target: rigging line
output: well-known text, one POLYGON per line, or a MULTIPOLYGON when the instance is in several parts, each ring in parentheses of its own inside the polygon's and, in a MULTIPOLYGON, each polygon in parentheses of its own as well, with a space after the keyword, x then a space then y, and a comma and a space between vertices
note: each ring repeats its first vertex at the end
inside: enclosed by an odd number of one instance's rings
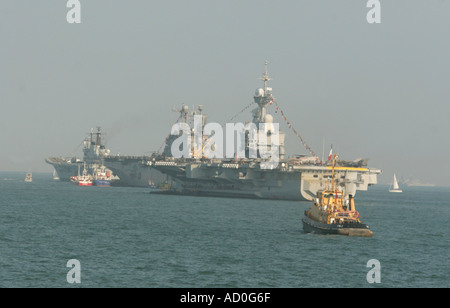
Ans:
MULTIPOLYGON (((245 111, 251 107, 254 103, 255 102, 251 102, 250 104, 245 107, 239 112, 232 117, 225 123, 221 126, 223 127, 227 124, 226 123, 230 123, 232 121, 240 115, 245 111)), ((165 146, 168 140, 171 135, 172 134, 169 134, 164 141, 157 152, 158 153, 160 153, 162 148, 165 146)), ((176 121, 175 124, 178 122, 181 117, 181 114, 176 121)))
POLYGON ((302 137, 295 129, 287 118, 285 114, 281 108, 279 106, 278 102, 274 100, 271 101, 276 104, 276 109, 280 111, 283 118, 288 126, 300 140, 305 148, 310 152, 310 154, 318 160, 321 165, 322 163, 322 162, 319 158, 314 152, 306 143, 302 137))
MULTIPOLYGON (((229 123, 236 118, 245 111, 249 108, 255 103, 253 102, 250 103, 250 104, 245 107, 239 112, 231 118, 229 119, 227 123, 229 123)), ((221 125, 223 126, 226 124, 221 125)))
MULTIPOLYGON (((162 144, 158 150, 157 153, 160 154, 161 150, 166 144, 171 135, 171 134, 170 132, 168 136, 167 136, 162 144)), ((178 122, 182 116, 180 115, 176 121, 175 120, 174 126, 177 122, 178 124, 178 122)))
POLYGON ((75 148, 76 149, 72 151, 69 155, 70 158, 80 147, 85 141, 85 139, 75 148))
MULTIPOLYGON (((224 122, 221 126, 222 128, 226 126, 227 123, 231 123, 231 121, 232 121, 249 108, 255 103, 251 102, 250 104, 245 107, 239 112, 232 117, 225 123, 224 122)), ((211 143, 213 135, 211 136, 210 136, 205 140, 205 144, 202 149, 201 151, 203 154, 204 149, 211 143)), ((196 156, 196 153, 194 153, 194 156, 196 156)))
MULTIPOLYGON (((226 126, 227 123, 231 123, 231 121, 232 121, 240 115, 254 104, 254 102, 251 102, 250 104, 245 107, 239 112, 232 117, 225 123, 224 122, 221 126, 222 128, 226 126)), ((210 135, 205 141, 205 145, 202 147, 201 152, 202 154, 207 145, 208 146, 212 141, 212 139, 213 135, 210 135)), ((194 158, 197 154, 198 153, 194 153, 194 158)))

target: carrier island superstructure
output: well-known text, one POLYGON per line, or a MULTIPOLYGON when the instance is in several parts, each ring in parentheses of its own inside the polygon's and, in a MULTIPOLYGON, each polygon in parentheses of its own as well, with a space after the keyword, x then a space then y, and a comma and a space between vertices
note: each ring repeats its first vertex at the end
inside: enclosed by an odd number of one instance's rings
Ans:
MULTIPOLYGON (((171 158, 170 151, 172 143, 178 136, 171 135, 166 140, 166 145, 162 155, 144 158, 142 160, 140 168, 155 169, 168 176, 172 187, 166 193, 209 196, 254 198, 286 200, 312 200, 318 191, 329 186, 331 179, 331 165, 323 162, 316 156, 305 157, 299 156, 290 158, 286 158, 284 146, 285 133, 279 131, 279 161, 275 168, 261 168, 266 160, 262 158, 237 157, 230 159, 208 159, 202 156, 195 158, 171 158)), ((381 169, 367 168, 367 160, 357 160, 355 161, 340 161, 335 168, 337 183, 346 195, 354 196, 358 190, 367 190, 369 186, 377 184, 377 175, 381 173, 381 169)), ((253 122, 257 125, 261 123, 269 123, 273 122, 273 116, 268 113, 267 106, 273 103, 272 89, 266 84, 270 80, 266 64, 266 69, 262 78, 264 84, 262 88, 257 89, 253 98, 257 108, 253 110, 253 122)), ((182 115, 187 113, 187 109, 181 111, 180 119, 184 122, 188 119, 182 115)), ((245 148, 248 152, 248 141, 245 148)))

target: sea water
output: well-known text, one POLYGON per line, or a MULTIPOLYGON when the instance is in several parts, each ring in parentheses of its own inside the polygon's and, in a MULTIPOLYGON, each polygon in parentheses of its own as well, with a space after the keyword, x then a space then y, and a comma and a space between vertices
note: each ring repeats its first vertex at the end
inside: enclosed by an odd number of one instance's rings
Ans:
POLYGON ((356 195, 357 210, 374 233, 372 238, 309 234, 303 232, 301 219, 310 202, 302 202, 176 196, 151 194, 149 189, 114 187, 79 187, 72 184, 53 180, 51 174, 33 174, 33 183, 24 183, 25 173, 0 172, 0 287, 71 287, 232 288, 375 287, 450 287, 449 246, 450 188, 436 187, 403 187, 403 194, 388 193, 388 186, 378 185, 356 195), (79 260, 80 284, 69 284, 68 260, 79 260), (379 283, 369 283, 370 260, 379 260, 379 283))

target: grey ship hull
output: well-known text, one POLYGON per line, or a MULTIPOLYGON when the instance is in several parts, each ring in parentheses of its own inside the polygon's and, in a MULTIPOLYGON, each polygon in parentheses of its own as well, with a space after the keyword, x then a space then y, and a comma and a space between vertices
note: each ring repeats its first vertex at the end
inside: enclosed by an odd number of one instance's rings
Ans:
MULTIPOLYGON (((318 190, 326 188, 330 183, 330 167, 322 166, 288 166, 271 170, 264 170, 248 164, 224 163, 183 163, 172 161, 149 162, 149 165, 165 174, 169 175, 174 184, 171 191, 179 194, 227 197, 305 201, 309 201, 313 199, 318 190)), ((354 196, 358 190, 367 190, 369 186, 377 184, 377 176, 382 170, 365 168, 347 168, 341 167, 336 173, 345 192, 354 196)))
MULTIPOLYGON (((58 176, 60 181, 66 182, 70 182, 71 177, 76 176, 83 171, 84 167, 84 162, 77 160, 78 161, 69 160, 62 158, 49 157, 44 160, 48 163, 53 166, 58 176)), ((93 174, 96 167, 98 167, 98 164, 86 164, 88 174, 93 174)), ((116 176, 112 176, 114 177, 113 183, 117 183, 116 176)))
POLYGON ((307 199, 301 197, 300 188, 299 183, 286 183, 281 187, 270 186, 258 187, 255 185, 248 183, 241 183, 237 185, 211 183, 210 181, 190 182, 188 184, 184 184, 181 189, 174 188, 174 189, 167 191, 161 191, 165 194, 176 194, 198 196, 223 197, 230 198, 268 199, 273 200, 277 200, 306 201, 307 199))
MULTIPOLYGON (((116 186, 137 187, 143 187, 147 188, 151 182, 158 183, 164 181, 165 177, 158 171, 151 168, 142 168, 143 157, 129 156, 122 157, 118 156, 113 156, 104 159, 104 165, 115 174, 120 180, 115 180, 111 183, 116 186)), ((71 177, 78 175, 79 165, 82 172, 84 165, 83 161, 76 161, 64 158, 51 157, 46 159, 47 163, 53 166, 60 180, 65 182, 69 182, 71 177)), ((89 167, 88 169, 88 173, 92 173, 93 169, 89 167)))
POLYGON ((139 187, 143 187, 148 188, 150 183, 158 183, 162 182, 166 178, 160 172, 151 168, 143 168, 143 162, 147 157, 131 156, 110 156, 104 159, 104 165, 120 178, 118 185, 123 186, 139 187))
POLYGON ((73 162, 69 160, 62 158, 50 157, 45 160, 47 163, 53 166, 58 176, 61 181, 69 182, 71 177, 74 176, 78 175, 79 165, 82 170, 83 166, 83 163, 78 161, 73 162))

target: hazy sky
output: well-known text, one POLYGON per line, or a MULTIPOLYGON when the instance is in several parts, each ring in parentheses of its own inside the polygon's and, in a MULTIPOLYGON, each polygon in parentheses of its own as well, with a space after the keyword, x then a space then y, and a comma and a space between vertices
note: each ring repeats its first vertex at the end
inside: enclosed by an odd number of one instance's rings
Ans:
MULTIPOLYGON (((186 104, 190 106, 202 104, 210 122, 224 123, 251 102, 255 89, 261 86, 260 78, 267 58, 274 95, 293 125, 312 149, 321 157, 324 139, 327 153, 331 143, 342 159, 370 158, 369 165, 384 170, 378 182, 389 183, 394 172, 401 178, 416 178, 424 182, 450 186, 450 123, 450 0, 382 0, 381 24, 368 24, 366 0, 257 0, 124 1, 102 0, 81 0, 81 24, 69 24, 66 20, 66 0, 1 0, 0 8, 0 171, 36 171, 52 172, 52 167, 44 162, 46 156, 71 155, 92 127, 102 126, 107 136, 107 145, 113 154, 144 155, 159 148, 177 117, 172 108, 186 104)), ((308 153, 293 133, 287 132, 287 153, 308 153)), ((249 110, 236 121, 252 119, 249 110)), ((275 120, 283 121, 277 113, 275 120)), ((288 131, 283 122, 281 129, 288 131)))

